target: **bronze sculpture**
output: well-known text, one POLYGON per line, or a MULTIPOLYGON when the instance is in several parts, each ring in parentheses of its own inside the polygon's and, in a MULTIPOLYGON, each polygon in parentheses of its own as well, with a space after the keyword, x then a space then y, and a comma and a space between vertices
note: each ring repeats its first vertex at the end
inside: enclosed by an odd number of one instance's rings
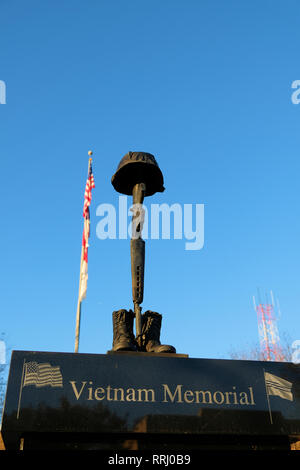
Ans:
POLYGON ((131 256, 132 291, 134 311, 123 309, 113 312, 113 351, 120 351, 124 350, 163 353, 176 353, 176 349, 169 345, 160 345, 160 335, 162 316, 158 312, 148 311, 141 315, 141 305, 143 301, 144 286, 145 242, 142 238, 142 233, 144 216, 142 203, 145 197, 164 191, 163 180, 163 175, 153 155, 145 152, 128 152, 122 159, 111 181, 115 190, 123 194, 132 195, 133 199, 132 236, 130 244, 131 256), (134 317, 136 322, 136 336, 134 336, 133 329, 134 317))

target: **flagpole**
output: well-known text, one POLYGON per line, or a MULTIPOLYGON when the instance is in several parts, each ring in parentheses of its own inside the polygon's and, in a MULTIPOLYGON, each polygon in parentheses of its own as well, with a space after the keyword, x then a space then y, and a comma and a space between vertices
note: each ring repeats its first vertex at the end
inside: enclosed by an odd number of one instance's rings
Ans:
MULTIPOLYGON (((81 249, 80 270, 79 286, 78 299, 76 317, 75 340, 75 353, 78 353, 79 345, 80 328, 81 312, 81 301, 80 294, 82 271, 82 265, 83 261, 84 251, 83 244, 81 249)), ((90 156, 88 164, 88 174, 89 176, 90 168, 92 161, 91 154, 92 156, 92 151, 89 151, 88 154, 90 156)))
POLYGON ((24 373, 25 365, 25 360, 24 358, 23 364, 22 375, 20 388, 19 395, 18 405, 17 414, 17 419, 19 419, 20 409, 21 401, 23 386, 24 373))
POLYGON ((265 388, 267 397, 268 407, 269 411, 270 423, 273 424, 272 414, 270 404, 269 396, 267 387, 266 383, 265 370, 263 367, 264 376, 265 388))
POLYGON ((81 276, 82 268, 83 252, 83 248, 82 246, 81 253, 80 271, 79 288, 78 299, 76 316, 76 320, 75 339, 75 353, 77 353, 78 352, 79 344, 80 326, 81 314, 81 301, 80 296, 81 276))

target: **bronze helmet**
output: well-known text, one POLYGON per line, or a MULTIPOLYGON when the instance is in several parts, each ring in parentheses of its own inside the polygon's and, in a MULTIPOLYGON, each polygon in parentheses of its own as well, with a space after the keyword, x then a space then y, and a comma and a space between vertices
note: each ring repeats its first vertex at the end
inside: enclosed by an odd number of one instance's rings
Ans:
POLYGON ((116 172, 113 176, 111 182, 116 191, 128 195, 132 195, 133 188, 138 183, 144 183, 146 186, 146 191, 145 196, 150 196, 157 192, 163 192, 165 188, 163 185, 164 182, 162 173, 153 155, 149 153, 141 152, 129 152, 121 159, 116 172))

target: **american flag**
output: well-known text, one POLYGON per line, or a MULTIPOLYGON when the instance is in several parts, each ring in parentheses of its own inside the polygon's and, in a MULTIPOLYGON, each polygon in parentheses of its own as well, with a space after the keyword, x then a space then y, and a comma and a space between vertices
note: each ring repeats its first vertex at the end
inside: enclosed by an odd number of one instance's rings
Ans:
POLYGON ((24 378, 23 387, 30 385, 34 385, 37 387, 49 386, 54 387, 62 387, 63 385, 62 375, 59 366, 52 366, 48 363, 38 363, 33 361, 31 362, 25 363, 25 373, 24 378))
POLYGON ((80 277, 80 282, 79 297, 80 301, 85 298, 87 289, 88 269, 88 241, 90 234, 90 212, 89 207, 91 203, 92 194, 92 190, 95 186, 93 173, 92 168, 91 160, 90 159, 89 166, 88 176, 85 189, 83 214, 84 220, 84 225, 82 241, 82 248, 83 252, 81 268, 80 277))
POLYGON ((83 217, 85 218, 89 217, 89 208, 91 201, 91 190, 95 187, 94 178, 92 170, 92 165, 90 160, 88 176, 85 189, 84 200, 83 217))
POLYGON ((290 382, 280 377, 274 375, 264 371, 266 389, 268 395, 276 395, 284 399, 288 400, 293 401, 293 397, 292 388, 293 384, 290 382))

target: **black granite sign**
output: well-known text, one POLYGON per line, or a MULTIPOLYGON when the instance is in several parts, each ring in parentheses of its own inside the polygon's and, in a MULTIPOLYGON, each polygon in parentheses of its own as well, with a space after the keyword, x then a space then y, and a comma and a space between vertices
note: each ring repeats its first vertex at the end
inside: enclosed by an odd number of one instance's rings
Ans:
POLYGON ((300 366, 289 363, 202 359, 136 353, 128 354, 108 354, 104 355, 40 352, 13 351, 1 430, 7 448, 16 446, 19 437, 26 433, 132 433, 208 435, 248 435, 287 436, 300 439, 300 366))

